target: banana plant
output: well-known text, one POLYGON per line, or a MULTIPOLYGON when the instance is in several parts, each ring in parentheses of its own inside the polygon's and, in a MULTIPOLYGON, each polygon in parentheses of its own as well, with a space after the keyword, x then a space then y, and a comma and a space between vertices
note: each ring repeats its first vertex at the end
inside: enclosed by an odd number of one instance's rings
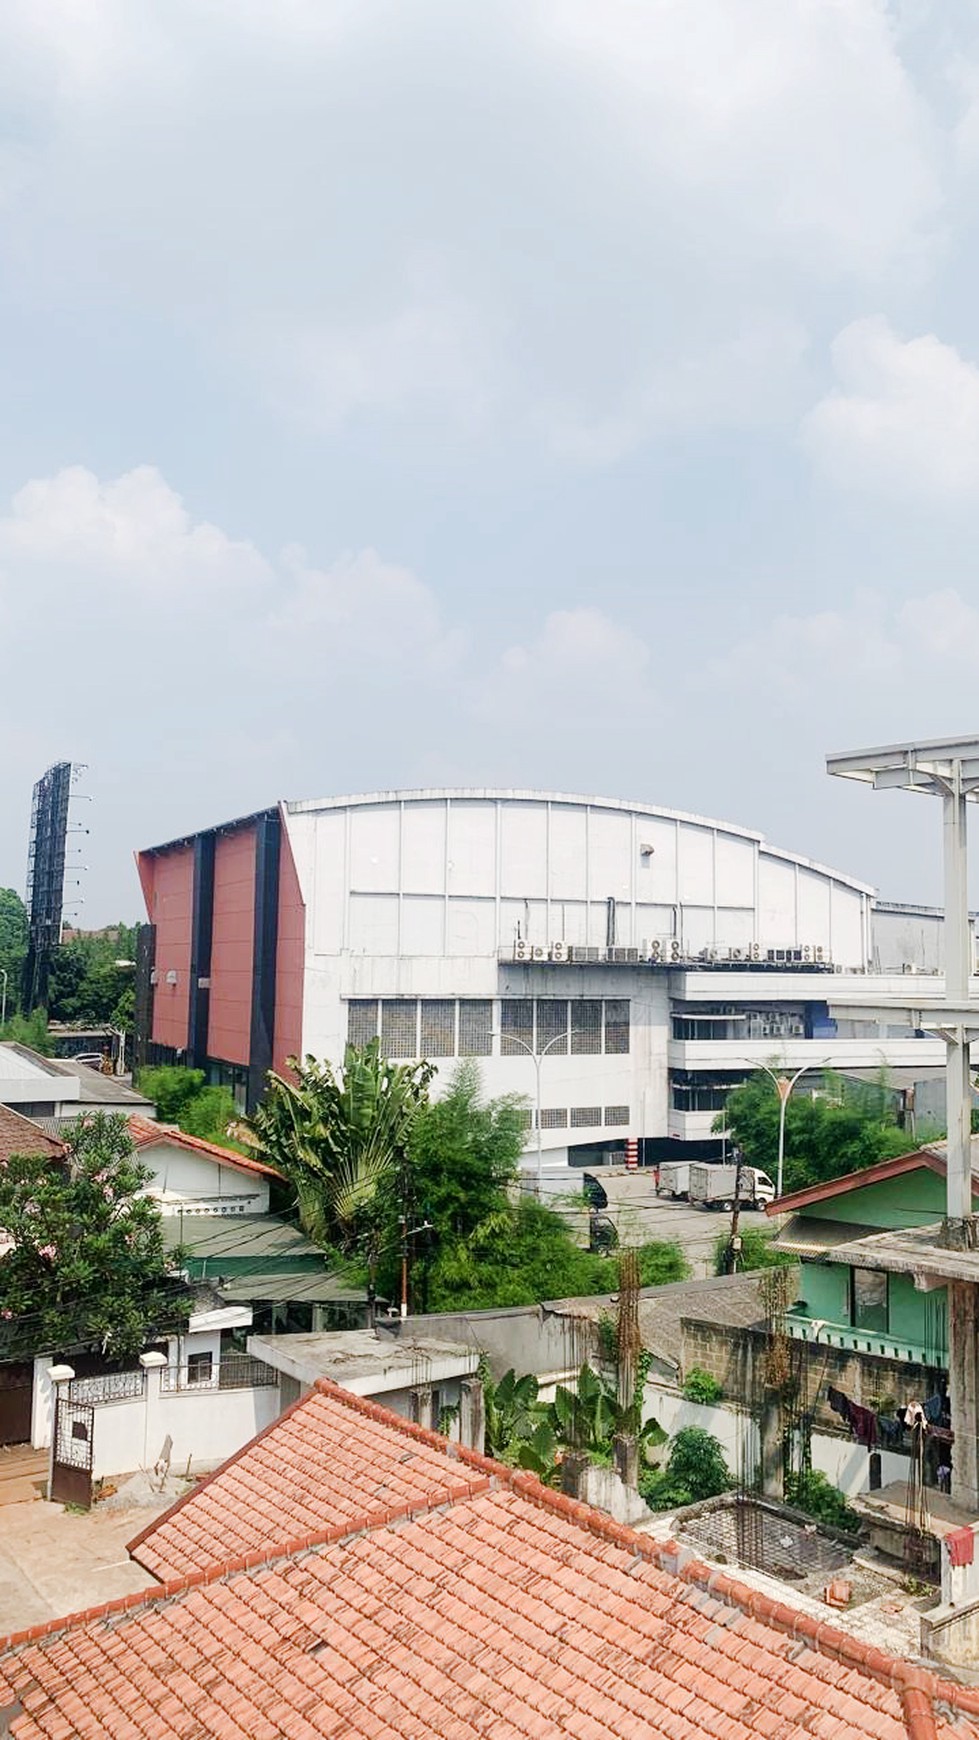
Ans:
POLYGON ((525 1374, 518 1378, 511 1367, 497 1383, 487 1380, 484 1387, 484 1405, 487 1452, 500 1459, 509 1453, 515 1445, 531 1439, 540 1420, 537 1378, 532 1374, 525 1374))

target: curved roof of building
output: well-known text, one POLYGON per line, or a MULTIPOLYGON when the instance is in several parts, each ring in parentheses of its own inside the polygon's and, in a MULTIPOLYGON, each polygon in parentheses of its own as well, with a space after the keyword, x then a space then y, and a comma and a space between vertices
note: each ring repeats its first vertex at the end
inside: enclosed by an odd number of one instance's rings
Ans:
POLYGON ((469 788, 438 788, 396 789, 318 799, 282 800, 286 814, 309 814, 321 811, 409 802, 479 801, 567 805, 601 809, 677 822, 717 831, 755 842, 768 856, 782 859, 831 878, 863 893, 874 894, 874 886, 805 856, 772 846, 761 832, 741 825, 691 812, 635 801, 592 795, 518 788, 473 787, 469 788))

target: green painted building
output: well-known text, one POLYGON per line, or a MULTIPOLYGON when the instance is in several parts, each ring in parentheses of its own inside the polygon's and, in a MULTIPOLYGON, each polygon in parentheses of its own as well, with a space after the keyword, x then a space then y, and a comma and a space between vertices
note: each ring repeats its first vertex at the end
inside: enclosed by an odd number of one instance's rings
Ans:
MULTIPOLYGON (((943 1144, 936 1144, 833 1181, 793 1193, 773 1206, 780 1218, 787 1216, 777 1237, 778 1246, 801 1261, 799 1296, 788 1317, 787 1330, 795 1338, 942 1370, 948 1370, 947 1289, 942 1286, 916 1287, 914 1276, 830 1260, 829 1252, 869 1235, 941 1223, 946 1211, 945 1157, 943 1144)), ((974 1176, 973 1202, 979 1207, 979 1185, 974 1176)))

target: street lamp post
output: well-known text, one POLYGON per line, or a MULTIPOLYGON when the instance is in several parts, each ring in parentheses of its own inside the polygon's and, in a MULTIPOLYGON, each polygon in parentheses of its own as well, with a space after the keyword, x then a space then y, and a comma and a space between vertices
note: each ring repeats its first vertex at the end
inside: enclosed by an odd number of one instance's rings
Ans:
POLYGON ((743 1058, 744 1063, 753 1069, 763 1070, 773 1082, 780 1100, 779 1113, 776 1190, 777 1200, 782 1198, 783 1186, 785 1130, 787 1105, 796 1084, 807 1071, 826 1067, 830 1060, 826 1059, 804 1064, 788 1078, 768 1065, 743 1058))
POLYGON ((536 1193, 539 1201, 542 1196, 542 1172, 543 1168, 541 1114, 541 1067, 544 1058, 555 1045, 568 1042, 568 1032, 563 1032, 553 1036, 551 1040, 538 1052, 530 1045, 510 1033, 500 1033, 501 1041, 517 1046, 531 1058, 535 1066, 536 1092, 535 1098, 536 1138, 536 1193))

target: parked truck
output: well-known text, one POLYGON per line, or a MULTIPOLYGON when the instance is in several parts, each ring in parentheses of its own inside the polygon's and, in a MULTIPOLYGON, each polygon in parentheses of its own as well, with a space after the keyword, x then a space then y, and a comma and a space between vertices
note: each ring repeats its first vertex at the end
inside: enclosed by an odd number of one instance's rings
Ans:
POLYGON ((658 1196, 671 1197, 676 1200, 687 1198, 689 1189, 691 1162, 668 1162, 660 1165, 656 1191, 658 1196))
POLYGON ((775 1199, 776 1191, 774 1183, 764 1171, 744 1164, 739 1168, 734 1164, 702 1164, 692 1163, 689 1168, 689 1180, 688 1193, 690 1202, 704 1208, 731 1212, 737 1193, 743 1207, 762 1208, 775 1199), (740 1190, 738 1190, 738 1174, 740 1170, 740 1190))

